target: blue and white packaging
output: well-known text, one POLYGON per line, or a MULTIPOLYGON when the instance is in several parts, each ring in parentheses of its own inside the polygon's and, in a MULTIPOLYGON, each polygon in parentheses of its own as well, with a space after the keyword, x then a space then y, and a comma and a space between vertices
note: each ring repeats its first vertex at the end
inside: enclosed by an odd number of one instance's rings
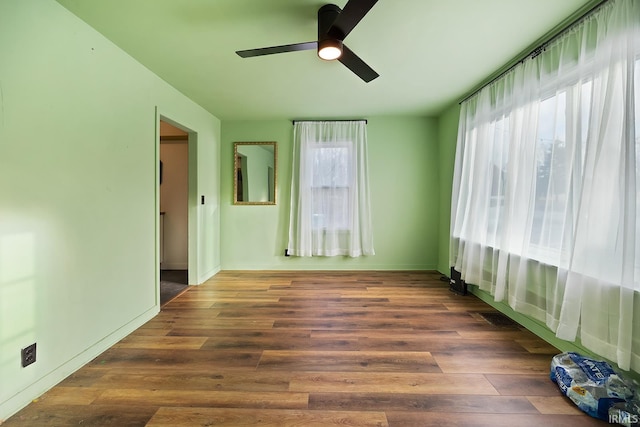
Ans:
POLYGON ((616 422, 620 424, 627 425, 624 421, 635 418, 633 416, 620 415, 622 409, 637 408, 636 386, 632 381, 625 379, 620 375, 607 362, 589 358, 573 352, 566 352, 554 356, 551 363, 550 379, 556 382, 561 391, 582 410, 592 416, 610 422, 616 422))

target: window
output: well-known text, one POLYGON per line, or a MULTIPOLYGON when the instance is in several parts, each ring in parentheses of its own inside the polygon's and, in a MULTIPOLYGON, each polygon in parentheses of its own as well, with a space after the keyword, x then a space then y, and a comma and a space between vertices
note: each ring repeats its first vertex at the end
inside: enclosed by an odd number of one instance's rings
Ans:
POLYGON ((539 55, 527 59, 462 103, 452 198, 451 265, 461 273, 464 280, 494 295, 496 301, 506 300, 513 309, 545 323, 559 338, 574 341, 578 336, 586 348, 617 362, 622 369, 640 370, 640 329, 638 325, 640 276, 640 2, 633 0, 609 0, 545 47, 539 55))
POLYGON ((333 256, 344 255, 354 257, 374 254, 370 213, 366 141, 366 123, 362 121, 354 122, 296 122, 294 128, 294 146, 291 191, 291 203, 288 254, 295 256, 333 256))

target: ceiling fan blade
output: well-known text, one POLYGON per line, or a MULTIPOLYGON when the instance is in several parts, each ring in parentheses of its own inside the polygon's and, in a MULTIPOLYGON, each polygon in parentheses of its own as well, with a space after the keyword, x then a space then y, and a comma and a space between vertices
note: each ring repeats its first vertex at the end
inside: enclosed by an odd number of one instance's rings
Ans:
POLYGON ((269 47, 245 50, 237 51, 236 52, 238 55, 244 58, 251 57, 274 54, 297 51, 317 49, 317 41, 312 41, 314 42, 309 42, 269 47))
POLYGON ((329 36, 343 41, 347 36, 376 3, 379 0, 349 0, 327 32, 329 36))
POLYGON ((343 51, 341 56, 338 60, 344 65, 357 75, 364 81, 368 83, 373 80, 380 75, 370 67, 352 51, 348 47, 343 44, 343 51))

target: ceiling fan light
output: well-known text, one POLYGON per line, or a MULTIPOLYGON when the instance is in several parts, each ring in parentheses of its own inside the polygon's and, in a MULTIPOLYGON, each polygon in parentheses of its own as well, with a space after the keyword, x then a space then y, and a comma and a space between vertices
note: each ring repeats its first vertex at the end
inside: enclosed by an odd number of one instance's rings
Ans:
POLYGON ((338 59, 342 54, 342 41, 335 39, 327 39, 319 41, 318 46, 318 56, 322 59, 328 61, 338 59))

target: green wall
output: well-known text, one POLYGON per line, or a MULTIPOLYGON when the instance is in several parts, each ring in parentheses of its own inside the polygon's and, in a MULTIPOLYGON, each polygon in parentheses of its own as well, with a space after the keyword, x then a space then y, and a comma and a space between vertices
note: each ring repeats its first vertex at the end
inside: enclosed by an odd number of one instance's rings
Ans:
POLYGON ((438 264, 439 212, 439 167, 437 123, 435 119, 420 117, 368 117, 368 140, 373 232, 376 255, 357 258, 335 257, 317 257, 311 258, 283 257, 288 237, 288 215, 290 203, 291 160, 293 128, 290 120, 262 121, 224 121, 222 125, 221 169, 221 258, 222 268, 228 270, 275 269, 364 269, 415 270, 436 269, 438 264), (277 204, 273 206, 233 206, 233 143, 244 141, 278 141, 277 182, 277 204))
POLYGON ((458 125, 460 106, 456 103, 444 111, 438 118, 439 163, 440 168, 439 181, 440 194, 439 203, 438 271, 448 276, 450 274, 449 255, 450 222, 451 210, 451 197, 457 139, 458 125))
POLYGON ((195 161, 190 176, 195 250, 190 265, 199 281, 219 270, 219 121, 146 69, 53 0, 1 0, 0 5, 0 422, 158 313, 157 225, 158 221, 157 169, 158 161, 157 122, 159 113, 198 133, 190 153, 195 161), (37 342, 37 362, 22 369, 20 349, 37 342), (197 195, 206 195, 206 205, 196 204, 197 195))

